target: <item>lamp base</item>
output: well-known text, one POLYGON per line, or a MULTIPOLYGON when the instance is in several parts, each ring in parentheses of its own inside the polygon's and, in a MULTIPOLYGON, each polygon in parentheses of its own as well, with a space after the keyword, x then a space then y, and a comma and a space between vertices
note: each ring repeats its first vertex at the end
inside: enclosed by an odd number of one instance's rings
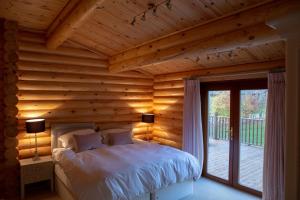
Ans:
POLYGON ((35 155, 32 159, 33 161, 37 161, 41 159, 40 158, 38 154, 36 152, 35 155))

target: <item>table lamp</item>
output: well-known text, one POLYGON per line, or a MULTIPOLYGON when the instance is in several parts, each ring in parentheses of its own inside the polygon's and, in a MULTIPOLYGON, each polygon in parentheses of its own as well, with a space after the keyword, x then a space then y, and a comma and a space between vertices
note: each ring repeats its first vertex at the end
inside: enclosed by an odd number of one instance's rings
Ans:
POLYGON ((45 131, 45 119, 29 119, 31 120, 26 120, 26 132, 30 134, 35 134, 35 154, 33 158, 34 161, 39 160, 39 157, 37 149, 37 138, 36 133, 43 132, 45 131))
MULTIPOLYGON (((154 114, 148 114, 144 113, 146 114, 142 114, 142 122, 147 123, 154 123, 154 114)), ((149 132, 148 129, 149 131, 149 126, 147 126, 147 140, 148 142, 149 140, 148 134, 149 132)))

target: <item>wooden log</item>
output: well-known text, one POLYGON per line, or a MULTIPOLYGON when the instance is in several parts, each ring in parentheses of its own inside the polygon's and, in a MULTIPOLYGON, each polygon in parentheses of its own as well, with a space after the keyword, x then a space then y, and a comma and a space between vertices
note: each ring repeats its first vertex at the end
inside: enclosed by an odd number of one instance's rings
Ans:
POLYGON ((50 119, 63 118, 82 117, 86 116, 87 117, 91 117, 99 115, 122 115, 129 114, 144 113, 150 112, 152 111, 152 107, 143 107, 142 109, 143 113, 137 109, 136 109, 128 107, 126 108, 102 108, 98 109, 94 108, 89 108, 80 109, 82 108, 66 109, 44 110, 22 111, 18 113, 18 119, 22 119, 41 118, 50 119))
POLYGON ((9 85, 10 84, 14 84, 16 83, 18 79, 16 75, 17 74, 15 74, 12 72, 8 70, 5 70, 6 73, 4 74, 7 76, 4 76, 4 80, 5 84, 9 85))
POLYGON ((179 88, 183 88, 184 86, 184 84, 182 80, 177 80, 173 81, 159 82, 155 82, 153 87, 155 88, 153 89, 164 89, 179 88))
MULTIPOLYGON (((141 114, 131 114, 127 115, 99 115, 87 117, 75 117, 61 118, 51 119, 47 119, 47 124, 48 122, 51 126, 52 123, 56 123, 77 122, 95 122, 99 123, 110 122, 136 122, 140 121, 141 117, 141 114)), ((19 126, 24 126, 26 120, 20 119, 19 122, 19 126)))
POLYGON ((45 35, 43 34, 39 34, 31 32, 25 31, 19 31, 18 36, 18 41, 29 42, 34 43, 45 44, 46 40, 45 35))
POLYGON ((49 35, 53 33, 53 32, 56 28, 66 17, 69 13, 73 10, 80 0, 69 0, 62 10, 60 12, 58 15, 51 24, 48 28, 46 35, 48 38, 49 36, 49 35))
POLYGON ((171 104, 173 103, 155 103, 153 106, 154 110, 163 110, 178 111, 183 111, 183 104, 181 103, 171 104))
POLYGON ((4 104, 7 106, 15 106, 18 102, 18 97, 14 94, 10 94, 12 95, 6 95, 4 99, 4 104))
POLYGON ((16 127, 17 125, 17 123, 18 121, 16 117, 11 117, 7 116, 4 118, 4 122, 5 126, 10 127, 16 127))
POLYGON ((111 99, 126 99, 130 100, 153 99, 152 93, 130 93, 130 95, 126 92, 77 92, 71 91, 73 92, 53 91, 26 91, 20 90, 17 95, 19 100, 46 100, 44 99, 51 100, 84 100, 111 99))
POLYGON ((8 84, 8 82, 6 82, 6 84, 4 88, 4 94, 16 94, 18 90, 18 88, 16 86, 15 82, 8 84))
POLYGON ((9 107, 5 107, 4 112, 6 117, 13 117, 17 116, 18 112, 18 110, 16 106, 11 106, 9 107))
POLYGON ((285 67, 285 61, 283 60, 276 60, 274 61, 270 61, 254 63, 245 64, 237 65, 222 67, 210 68, 208 69, 194 70, 186 72, 173 73, 165 75, 161 75, 155 76, 154 82, 158 82, 171 81, 177 80, 181 80, 186 77, 193 76, 208 76, 220 74, 232 74, 241 73, 254 72, 267 71, 276 68, 285 67))
POLYGON ((174 33, 150 42, 141 45, 135 48, 130 49, 114 56, 110 59, 110 63, 112 64, 136 57, 142 56, 147 54, 156 52, 163 49, 180 44, 187 43, 211 37, 233 31, 242 28, 254 25, 259 23, 263 23, 273 15, 278 15, 279 16, 290 11, 292 9, 299 7, 299 2, 295 1, 288 1, 274 1, 244 10, 224 16, 198 24, 190 28, 180 31, 174 33))
POLYGON ((112 108, 121 108, 125 107, 134 108, 153 107, 153 103, 152 100, 81 100, 51 101, 45 100, 41 101, 37 100, 38 101, 31 101, 33 100, 25 101, 22 100, 18 102, 17 107, 21 112, 23 111, 44 110, 66 109, 71 108, 103 108, 107 107, 112 108))
MULTIPOLYGON (((32 149, 23 149, 19 150, 19 159, 23 159, 32 157, 34 156, 35 148, 30 148, 32 149)), ((41 156, 51 155, 51 147, 49 146, 45 146, 47 147, 38 147, 38 154, 41 156)))
POLYGON ((163 96, 167 97, 176 96, 183 96, 184 94, 183 88, 177 88, 175 89, 168 89, 156 90, 155 89, 153 93, 155 97, 158 96, 163 96))
MULTIPOLYGON (((17 63, 19 70, 33 71, 36 72, 49 72, 66 73, 81 74, 94 75, 111 76, 113 75, 105 68, 95 67, 89 66, 82 66, 77 63, 73 65, 69 64, 65 64, 59 63, 56 64, 44 62, 43 62, 21 61, 17 63), (84 70, 82 70, 83 68, 84 67, 84 70)), ((137 78, 152 79, 145 75, 137 72, 131 71, 133 72, 126 72, 115 74, 113 74, 114 77, 129 77, 133 78, 135 77, 137 78)))
POLYGON ((11 51, 5 52, 4 57, 4 61, 7 63, 14 63, 18 61, 18 55, 16 53, 16 49, 15 51, 11 51))
POLYGON ((66 40, 70 37, 72 33, 84 23, 84 22, 94 11, 103 1, 104 0, 83 0, 75 6, 75 7, 64 19, 55 29, 52 34, 48 37, 47 43, 47 47, 50 49, 55 49, 59 46, 66 40))
POLYGON ((152 135, 134 135, 135 140, 136 139, 143 140, 147 141, 148 139, 151 140, 152 140, 153 136, 152 138, 152 135))
POLYGON ((160 142, 162 144, 174 147, 175 148, 181 149, 182 148, 182 144, 177 142, 161 138, 157 137, 155 137, 154 135, 153 140, 160 142))
MULTIPOLYGON (((20 139, 17 147, 19 149, 17 150, 28 149, 35 148, 35 138, 30 138, 26 139, 20 139)), ((37 137, 37 146, 40 147, 47 147, 51 146, 51 137, 43 137, 41 138, 37 137)))
MULTIPOLYGON (((20 130, 18 133, 17 138, 20 142, 21 139, 28 139, 33 138, 33 139, 35 138, 35 134, 29 134, 25 131, 27 130, 20 130)), ((50 129, 46 129, 45 132, 43 132, 37 133, 37 137, 39 138, 46 137, 50 137, 50 129)))
POLYGON ((173 119, 177 119, 182 120, 183 118, 183 112, 177 111, 173 111, 159 110, 155 110, 154 113, 157 117, 167 117, 172 116, 173 119))
POLYGON ((155 119, 157 124, 160 125, 160 124, 162 125, 169 126, 175 128, 180 128, 178 129, 182 128, 182 120, 167 118, 159 117, 158 119, 158 117, 155 119))
POLYGON ((23 61, 42 62, 60 64, 68 64, 88 66, 101 67, 107 67, 107 61, 99 59, 85 58, 73 57, 69 56, 65 56, 55 55, 49 54, 35 53, 21 51, 17 54, 19 55, 19 59, 23 61))
MULTIPOLYGON (((6 149, 4 154, 5 158, 5 165, 8 166, 17 166, 18 164, 18 159, 17 161, 18 153, 15 147, 13 148, 6 149)), ((17 180, 15 184, 14 182, 14 187, 19 184, 18 183, 17 180)), ((15 172, 14 174, 16 174, 15 172)))
POLYGON ((6 149, 15 149, 15 148, 17 145, 18 144, 18 140, 14 137, 5 136, 7 137, 5 137, 5 141, 4 145, 6 149))
POLYGON ((264 24, 261 24, 253 26, 238 30, 203 40, 182 44, 158 51, 153 53, 138 57, 129 59, 122 62, 117 63, 109 65, 109 70, 114 73, 131 70, 134 70, 143 67, 162 63, 168 61, 172 59, 188 58, 196 61, 199 56, 215 53, 233 50, 237 48, 245 48, 262 44, 269 42, 281 40, 281 39, 278 35, 274 29, 272 29, 264 24))
POLYGON ((153 130, 158 130, 173 133, 171 134, 182 135, 182 129, 180 128, 173 127, 167 126, 163 126, 165 125, 155 123, 153 126, 153 130))
POLYGON ((176 104, 182 104, 183 102, 183 97, 156 97, 153 99, 153 103, 158 104, 171 104, 169 105, 176 104))
POLYGON ((87 58, 99 59, 106 60, 107 58, 107 56, 100 56, 96 54, 86 50, 75 48, 64 47, 60 47, 54 50, 49 49, 48 50, 44 44, 35 43, 20 41, 18 42, 19 50, 29 52, 41 53, 57 55, 68 56, 87 58))
POLYGON ((5 20, 4 23, 4 28, 7 32, 7 30, 12 30, 17 31, 18 29, 18 23, 15 21, 9 20, 5 20))
POLYGON ((18 132, 17 126, 9 126, 5 125, 4 130, 4 135, 8 137, 13 137, 13 138, 17 136, 18 132))
POLYGON ((181 143, 182 141, 182 136, 180 135, 173 134, 165 131, 155 130, 153 132, 153 136, 156 137, 163 138, 161 139, 166 139, 176 142, 181 143))
POLYGON ((77 91, 106 92, 127 92, 129 93, 134 92, 138 93, 140 92, 145 93, 149 93, 153 92, 153 91, 152 87, 148 86, 136 85, 130 85, 112 84, 82 83, 58 82, 52 83, 54 82, 38 81, 18 81, 17 86, 20 90, 31 90, 36 91, 34 90, 47 91, 77 91))
POLYGON ((153 130, 151 126, 147 127, 145 127, 135 128, 133 130, 133 134, 137 135, 144 134, 148 134, 148 135, 152 134, 152 130, 153 130))
POLYGON ((63 73, 57 72, 48 72, 30 71, 18 70, 17 76, 18 75, 19 80, 45 81, 65 82, 84 83, 115 84, 128 84, 139 85, 152 86, 153 84, 153 80, 149 79, 140 78, 122 77, 122 78, 115 76, 100 75, 78 74, 63 73))

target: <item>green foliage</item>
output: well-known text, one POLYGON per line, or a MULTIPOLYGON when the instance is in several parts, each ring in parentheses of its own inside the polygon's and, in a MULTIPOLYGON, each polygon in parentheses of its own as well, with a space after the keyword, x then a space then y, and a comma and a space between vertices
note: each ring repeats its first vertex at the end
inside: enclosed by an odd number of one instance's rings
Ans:
POLYGON ((209 112, 210 110, 210 115, 225 116, 229 117, 230 113, 230 92, 228 91, 212 91, 209 93, 210 97, 210 104, 209 112))
MULTIPOLYGON (((246 118, 261 118, 265 117, 266 108, 267 90, 242 90, 241 92, 240 103, 241 104, 240 111, 241 117, 246 118)), ((230 92, 228 91, 210 91, 209 94, 209 115, 212 116, 224 116, 229 117, 230 115, 230 92)))

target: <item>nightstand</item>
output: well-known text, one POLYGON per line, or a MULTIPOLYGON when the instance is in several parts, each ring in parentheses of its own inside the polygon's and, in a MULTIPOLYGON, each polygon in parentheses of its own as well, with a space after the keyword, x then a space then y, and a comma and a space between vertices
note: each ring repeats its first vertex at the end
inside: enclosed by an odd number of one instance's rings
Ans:
POLYGON ((50 180, 51 186, 51 190, 52 192, 54 187, 53 170, 53 164, 52 157, 50 156, 44 156, 39 158, 41 159, 33 162, 32 158, 19 160, 20 164, 21 176, 21 199, 24 199, 25 191, 25 185, 27 184, 39 182, 39 181, 50 180))

